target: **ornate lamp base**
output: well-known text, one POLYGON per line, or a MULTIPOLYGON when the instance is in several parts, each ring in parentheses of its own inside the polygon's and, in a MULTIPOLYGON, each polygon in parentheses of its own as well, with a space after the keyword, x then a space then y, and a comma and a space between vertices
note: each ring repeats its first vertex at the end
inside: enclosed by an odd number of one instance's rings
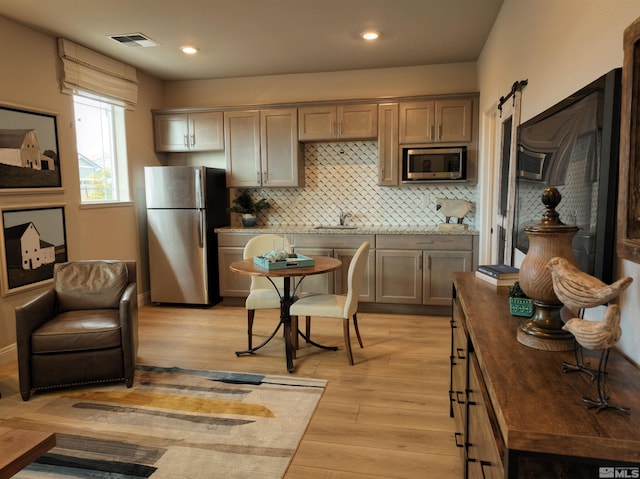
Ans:
POLYGON ((569 351, 573 349, 573 335, 569 332, 562 330, 563 322, 560 316, 560 310, 563 304, 551 304, 533 300, 535 312, 533 317, 523 322, 517 332, 517 340, 522 344, 535 349, 550 351, 569 351))

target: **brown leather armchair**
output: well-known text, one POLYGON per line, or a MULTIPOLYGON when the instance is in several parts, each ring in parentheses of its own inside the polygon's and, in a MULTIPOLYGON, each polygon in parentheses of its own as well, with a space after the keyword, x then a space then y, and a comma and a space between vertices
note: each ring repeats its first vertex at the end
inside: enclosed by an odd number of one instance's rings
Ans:
POLYGON ((125 381, 127 388, 133 384, 138 342, 136 268, 136 261, 77 261, 56 264, 54 268, 53 287, 37 296, 22 306, 16 308, 16 331, 20 390, 23 400, 27 401, 35 390, 92 383, 125 381))

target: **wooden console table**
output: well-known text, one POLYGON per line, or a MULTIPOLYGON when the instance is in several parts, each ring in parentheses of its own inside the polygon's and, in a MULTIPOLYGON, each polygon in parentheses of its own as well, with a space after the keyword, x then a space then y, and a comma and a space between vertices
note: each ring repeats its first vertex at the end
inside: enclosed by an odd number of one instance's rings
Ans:
POLYGON ((56 443, 55 433, 8 428, 0 426, 0 478, 9 478, 37 459, 50 449, 54 447, 56 443))
MULTIPOLYGON (((606 382, 611 403, 631 408, 631 414, 627 415, 614 410, 597 411, 587 408, 581 397, 596 397, 596 383, 584 372, 563 372, 562 361, 576 363, 572 352, 556 352, 533 349, 519 343, 516 338, 520 319, 510 315, 505 287, 499 288, 474 277, 473 273, 453 273, 453 284, 450 414, 456 421, 455 440, 465 464, 465 478, 597 478, 601 467, 626 469, 632 474, 640 471, 640 371, 616 351, 611 351, 606 382)), ((597 368, 598 354, 585 350, 585 360, 597 368)), ((615 477, 638 477, 634 474, 615 477)))

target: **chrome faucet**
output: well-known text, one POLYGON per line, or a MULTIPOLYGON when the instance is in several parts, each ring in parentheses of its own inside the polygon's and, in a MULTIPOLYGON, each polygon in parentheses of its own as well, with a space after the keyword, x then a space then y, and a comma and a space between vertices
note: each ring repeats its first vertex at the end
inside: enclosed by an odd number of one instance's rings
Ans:
POLYGON ((343 212, 343 211, 340 207, 339 209, 339 224, 340 226, 344 226, 347 218, 351 218, 352 216, 352 214, 347 212, 343 212))

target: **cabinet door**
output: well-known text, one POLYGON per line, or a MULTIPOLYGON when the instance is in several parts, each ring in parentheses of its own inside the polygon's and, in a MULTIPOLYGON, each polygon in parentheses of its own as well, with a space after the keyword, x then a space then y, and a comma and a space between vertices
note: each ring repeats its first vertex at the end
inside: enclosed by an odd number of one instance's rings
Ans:
POLYGON ((378 105, 378 185, 385 186, 397 186, 399 183, 399 145, 398 134, 399 108, 397 103, 390 103, 378 105))
POLYGON ((461 305, 458 298, 453 305, 453 312, 451 324, 452 331, 450 360, 451 364, 450 411, 454 418, 455 426, 455 432, 454 437, 457 448, 458 446, 462 461, 466 460, 467 407, 466 400, 468 369, 468 336, 464 327, 464 319, 461 305))
MULTIPOLYGON (((376 250, 376 302, 385 303, 416 304, 422 304, 422 283, 423 279, 422 262, 422 251, 416 250, 376 250)), ((451 283, 449 277, 449 288, 451 283)))
MULTIPOLYGON (((334 257, 341 260, 343 266, 334 273, 335 277, 335 294, 347 294, 348 290, 348 271, 354 255, 358 249, 336 249, 334 252, 334 257)), ((359 298, 359 302, 375 302, 375 250, 370 250, 364 273, 362 280, 359 298)))
POLYGON ((225 153, 226 161, 227 187, 261 187, 260 142, 260 115, 259 110, 250 110, 248 111, 232 111, 224 113, 225 153))
POLYGON ((320 107, 306 107, 298 109, 298 119, 299 127, 298 137, 300 141, 314 141, 335 139, 337 136, 337 108, 334 106, 324 106, 320 107))
POLYGON ((376 138, 377 134, 378 114, 378 108, 376 104, 362 104, 358 105, 340 105, 337 112, 338 118, 338 137, 344 139, 355 139, 376 138))
POLYGON ((435 141, 442 142, 470 142, 472 139, 472 116, 473 108, 471 99, 453 99, 437 101, 435 111, 435 122, 437 130, 435 141))
POLYGON ((301 186, 303 177, 302 152, 298 139, 297 116, 297 109, 284 109, 264 110, 260 112, 261 147, 262 185, 270 187, 284 187, 301 186))
POLYGON ((399 108, 400 117, 399 118, 399 141, 401 144, 410 143, 425 143, 435 141, 435 101, 426 101, 424 102, 416 102, 400 103, 399 108))
POLYGON ((451 304, 451 274, 460 271, 471 271, 471 261, 473 254, 469 251, 424 251, 424 279, 423 304, 427 304, 437 306, 447 306, 451 304))
POLYGON ((476 356, 474 352, 469 352, 467 404, 468 408, 468 464, 469 478, 488 479, 504 479, 504 470, 497 444, 496 437, 499 433, 492 425, 491 417, 492 407, 488 402, 488 397, 476 356))
MULTIPOLYGON (((316 293, 333 294, 335 290, 334 283, 334 275, 331 273, 306 276, 304 279, 296 278, 295 279, 296 286, 300 282, 300 286, 297 288, 296 293, 298 297, 306 293, 316 293)), ((295 251, 306 256, 326 256, 333 257, 333 249, 325 248, 300 248, 296 247, 295 251)))
POLYGON ((439 305, 446 306, 451 304, 452 295, 451 282, 451 276, 453 272, 468 272, 472 270, 472 251, 424 251, 424 279, 423 304, 428 305, 439 305))
POLYGON ((224 150, 223 120, 223 116, 222 112, 202 112, 200 113, 189 113, 189 143, 192 151, 197 151, 224 150))
POLYGON ((154 121, 155 151, 162 152, 183 152, 189 150, 189 141, 188 118, 188 114, 158 114, 153 117, 154 121))
POLYGON ((218 247, 219 281, 220 295, 223 297, 247 297, 249 293, 250 283, 250 277, 241 275, 230 271, 229 265, 235 261, 243 260, 243 247, 218 247))

